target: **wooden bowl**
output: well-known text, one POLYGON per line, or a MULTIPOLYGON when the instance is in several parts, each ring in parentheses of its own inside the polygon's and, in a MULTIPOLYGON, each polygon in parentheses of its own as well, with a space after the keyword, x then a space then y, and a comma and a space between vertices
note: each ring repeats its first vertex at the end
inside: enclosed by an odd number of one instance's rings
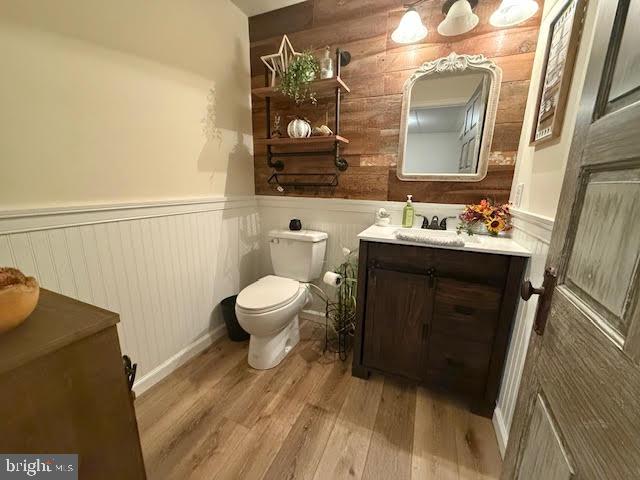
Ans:
POLYGON ((34 277, 26 277, 25 283, 16 284, 0 287, 0 334, 16 327, 22 323, 33 311, 37 304, 39 296, 39 286, 34 277))

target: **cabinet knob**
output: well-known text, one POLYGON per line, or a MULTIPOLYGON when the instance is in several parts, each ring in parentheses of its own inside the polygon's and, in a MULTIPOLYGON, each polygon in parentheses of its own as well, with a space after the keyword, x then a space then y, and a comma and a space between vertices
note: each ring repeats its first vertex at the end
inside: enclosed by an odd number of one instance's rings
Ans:
POLYGON ((426 274, 428 278, 429 288, 435 288, 436 284, 437 273, 435 269, 436 268, 428 268, 426 272, 426 274))
POLYGON ((132 391, 137 371, 137 364, 132 362, 128 355, 123 355, 123 363, 125 375, 127 379, 127 383, 130 391, 132 391))

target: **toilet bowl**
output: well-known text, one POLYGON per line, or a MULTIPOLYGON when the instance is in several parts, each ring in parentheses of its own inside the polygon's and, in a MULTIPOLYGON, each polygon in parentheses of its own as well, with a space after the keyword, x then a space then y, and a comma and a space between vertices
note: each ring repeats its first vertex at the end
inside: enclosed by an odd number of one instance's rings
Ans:
POLYGON ((248 364, 255 369, 267 369, 272 368, 279 364, 287 354, 299 341, 299 323, 298 314, 311 299, 311 295, 306 285, 295 280, 272 275, 268 275, 247 287, 239 294, 236 303, 236 315, 241 326, 251 335, 248 356, 248 364))
POLYGON ((248 362, 251 367, 258 369, 268 369, 277 366, 300 340, 298 314, 311 299, 308 283, 319 278, 323 266, 328 235, 324 232, 308 230, 273 230, 268 233, 269 239, 271 261, 275 275, 267 275, 242 290, 236 299, 236 315, 240 324, 250 335, 248 362))

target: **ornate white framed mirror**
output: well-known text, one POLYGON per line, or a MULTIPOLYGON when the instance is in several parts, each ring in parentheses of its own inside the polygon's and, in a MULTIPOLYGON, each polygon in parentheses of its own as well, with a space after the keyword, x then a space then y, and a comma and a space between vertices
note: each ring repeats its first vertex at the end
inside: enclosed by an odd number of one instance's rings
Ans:
POLYGON ((405 181, 449 181, 472 182, 479 181, 486 177, 502 76, 501 69, 493 62, 482 55, 460 55, 453 53, 447 56, 425 63, 408 78, 404 85, 397 171, 398 179, 405 181))

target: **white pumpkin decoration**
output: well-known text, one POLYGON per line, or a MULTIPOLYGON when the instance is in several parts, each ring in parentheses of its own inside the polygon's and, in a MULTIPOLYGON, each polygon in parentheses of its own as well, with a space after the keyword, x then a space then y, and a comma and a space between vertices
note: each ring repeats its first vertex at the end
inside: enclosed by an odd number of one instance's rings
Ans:
POLYGON ((310 124, 305 120, 300 118, 296 118, 289 123, 287 128, 287 132, 290 138, 306 138, 310 137, 312 132, 312 128, 310 124))

